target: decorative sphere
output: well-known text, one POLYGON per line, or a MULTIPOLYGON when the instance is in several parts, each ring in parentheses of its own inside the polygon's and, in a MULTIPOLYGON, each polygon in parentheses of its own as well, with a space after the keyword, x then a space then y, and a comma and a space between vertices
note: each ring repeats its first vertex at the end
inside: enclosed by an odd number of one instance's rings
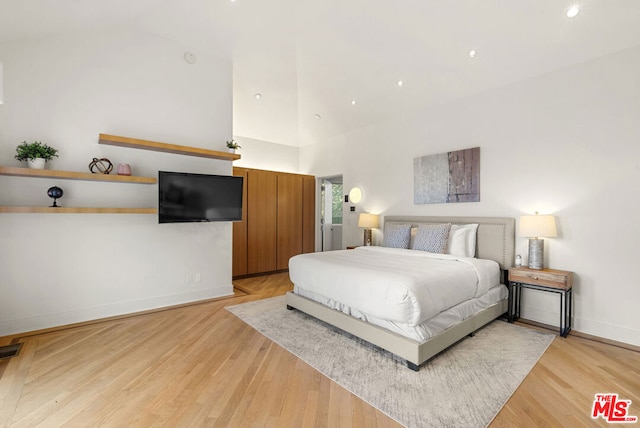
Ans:
POLYGON ((55 199, 60 198, 63 196, 63 190, 60 188, 56 186, 52 186, 54 187, 49 188, 47 192, 47 195, 50 197, 55 199))

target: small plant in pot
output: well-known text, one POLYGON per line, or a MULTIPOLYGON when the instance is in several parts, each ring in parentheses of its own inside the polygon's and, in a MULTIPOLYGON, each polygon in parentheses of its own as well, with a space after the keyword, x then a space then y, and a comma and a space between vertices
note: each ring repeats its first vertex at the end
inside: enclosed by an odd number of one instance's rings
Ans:
POLYGON ((235 153, 236 150, 241 148, 240 144, 239 146, 233 139, 229 141, 226 141, 226 145, 228 149, 229 152, 234 153, 235 153))
POLYGON ((24 141, 16 147, 16 152, 15 159, 22 161, 27 161, 29 167, 36 169, 44 169, 45 163, 55 157, 58 157, 58 150, 38 141, 31 143, 24 141))

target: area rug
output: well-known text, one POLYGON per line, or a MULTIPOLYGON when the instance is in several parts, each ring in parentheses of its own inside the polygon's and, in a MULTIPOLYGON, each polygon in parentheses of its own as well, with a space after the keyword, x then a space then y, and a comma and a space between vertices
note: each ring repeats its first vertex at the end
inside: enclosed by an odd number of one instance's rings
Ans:
POLYGON ((230 312, 340 385, 400 423, 408 427, 486 427, 514 392, 553 340, 554 335, 496 320, 478 331, 474 337, 468 337, 430 360, 417 372, 408 369, 403 361, 385 351, 296 310, 287 310, 284 295, 273 298, 227 307, 230 312))

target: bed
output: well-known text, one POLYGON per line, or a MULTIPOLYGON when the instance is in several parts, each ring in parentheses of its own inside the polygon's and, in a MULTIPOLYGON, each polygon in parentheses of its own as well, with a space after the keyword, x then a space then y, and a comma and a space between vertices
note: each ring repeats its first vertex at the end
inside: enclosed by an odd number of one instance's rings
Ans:
POLYGON ((290 259, 289 270, 294 289, 286 295, 287 308, 299 310, 390 352, 405 360, 409 368, 417 371, 421 365, 434 356, 503 314, 507 311, 508 293, 504 284, 505 270, 511 267, 514 257, 515 219, 501 217, 417 217, 385 216, 385 247, 359 247, 355 249, 298 255, 290 259), (394 242, 396 235, 404 239, 409 228, 411 242, 394 242), (431 244, 443 245, 447 246, 431 251, 431 244), (448 229, 445 239, 437 234, 448 229), (419 249, 389 248, 408 246, 419 249), (431 234, 426 242, 425 233, 431 234))

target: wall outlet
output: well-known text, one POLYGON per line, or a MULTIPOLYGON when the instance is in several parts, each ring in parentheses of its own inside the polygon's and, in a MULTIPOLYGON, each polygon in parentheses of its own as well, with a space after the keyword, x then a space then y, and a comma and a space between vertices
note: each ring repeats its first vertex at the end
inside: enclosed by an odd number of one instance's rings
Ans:
POLYGON ((190 273, 185 276, 185 283, 188 284, 199 282, 201 282, 202 278, 202 277, 201 273, 190 273))

